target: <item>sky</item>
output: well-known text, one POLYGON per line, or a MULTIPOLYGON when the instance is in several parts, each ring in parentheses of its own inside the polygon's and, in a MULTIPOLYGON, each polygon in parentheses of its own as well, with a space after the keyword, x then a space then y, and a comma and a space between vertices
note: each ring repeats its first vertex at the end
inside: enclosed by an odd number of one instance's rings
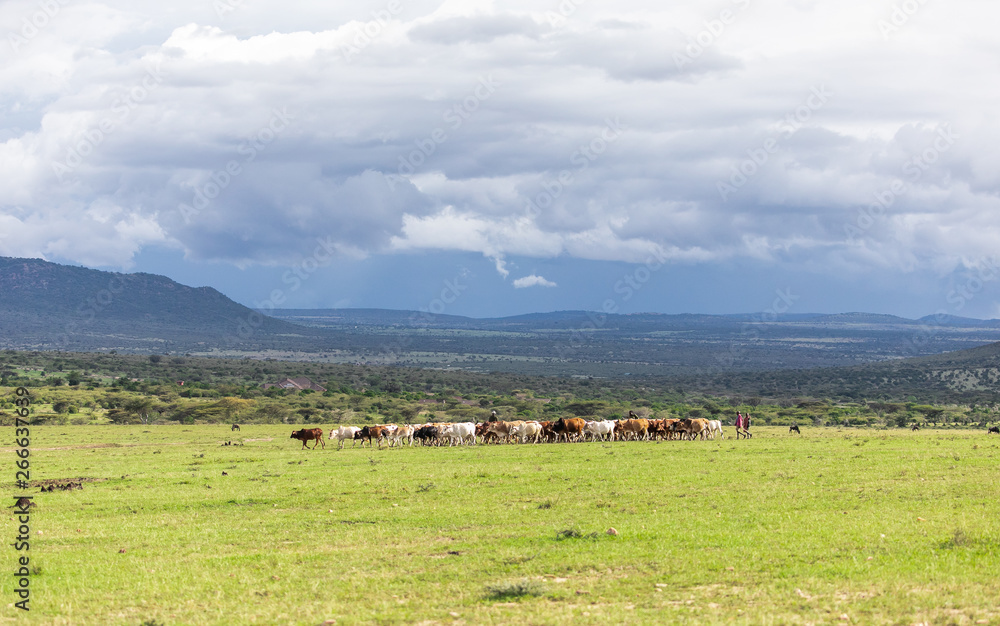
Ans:
POLYGON ((876 312, 914 318, 935 313, 1000 319, 1000 42, 995 33, 1000 4, 975 0, 721 0, 712 2, 399 0, 328 3, 248 0, 130 1, 4 0, 0 13, 0 256, 31 257, 107 270, 163 274, 190 286, 212 286, 240 303, 261 308, 377 307, 485 317, 574 309, 627 313, 876 312))

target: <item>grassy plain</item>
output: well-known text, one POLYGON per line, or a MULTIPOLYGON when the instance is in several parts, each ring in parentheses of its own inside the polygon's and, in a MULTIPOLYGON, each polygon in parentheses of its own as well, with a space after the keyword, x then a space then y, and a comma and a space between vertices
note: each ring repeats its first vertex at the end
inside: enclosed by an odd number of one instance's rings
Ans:
MULTIPOLYGON (((6 608, 0 621, 46 624, 321 624, 401 623, 534 624, 670 623, 801 624, 1000 623, 1000 438, 978 431, 806 429, 797 437, 780 428, 757 428, 752 440, 438 448, 301 450, 287 426, 247 426, 234 434, 225 426, 44 426, 32 428, 32 478, 38 481, 94 479, 79 490, 32 493, 38 505, 32 513, 32 612, 14 610, 10 574, 1 577, 6 608)), ((14 494, 13 448, 2 450, 5 493, 14 494)), ((13 572, 17 552, 7 546, 3 572, 13 572)), ((12 517, 3 531, 11 544, 17 528, 12 517)))

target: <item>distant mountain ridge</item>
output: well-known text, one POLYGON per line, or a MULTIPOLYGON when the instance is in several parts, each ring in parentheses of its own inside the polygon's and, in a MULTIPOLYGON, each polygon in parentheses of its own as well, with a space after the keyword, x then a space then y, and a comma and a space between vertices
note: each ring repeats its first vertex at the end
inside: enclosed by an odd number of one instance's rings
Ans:
POLYGON ((162 276, 144 273, 125 274, 57 264, 37 259, 0 258, 0 348, 27 350, 110 351, 307 360, 337 363, 386 364, 535 374, 596 377, 685 375, 694 372, 759 372, 847 366, 948 352, 1000 341, 1000 322, 936 315, 917 320, 868 313, 767 315, 761 314, 722 315, 641 313, 609 315, 588 311, 570 310, 481 319, 416 311, 371 309, 275 310, 264 313, 242 306, 210 287, 189 287, 162 276))
POLYGON ((0 257, 0 335, 5 344, 50 349, 76 349, 104 347, 163 349, 171 344, 206 345, 226 342, 238 344, 250 339, 304 331, 303 327, 267 317, 233 301, 211 287, 188 287, 163 276, 145 273, 125 274, 57 264, 42 260, 0 257))
POLYGON ((916 320, 893 315, 856 312, 834 314, 808 313, 777 315, 774 319, 766 318, 761 314, 676 314, 654 313, 610 314, 580 310, 567 310, 523 314, 493 318, 476 318, 458 315, 433 314, 421 311, 361 308, 342 308, 338 309, 269 309, 268 314, 276 318, 320 325, 342 324, 349 325, 401 325, 443 327, 482 328, 526 326, 534 328, 555 327, 564 328, 568 325, 589 323, 603 327, 621 328, 643 326, 676 327, 733 326, 745 323, 779 322, 787 324, 840 324, 849 325, 970 327, 983 328, 1000 328, 1000 319, 983 320, 946 315, 929 315, 916 320))

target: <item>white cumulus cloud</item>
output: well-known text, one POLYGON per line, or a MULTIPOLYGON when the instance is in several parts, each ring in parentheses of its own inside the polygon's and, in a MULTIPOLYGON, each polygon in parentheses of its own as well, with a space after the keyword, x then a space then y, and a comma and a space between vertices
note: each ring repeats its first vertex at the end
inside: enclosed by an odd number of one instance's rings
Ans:
POLYGON ((556 283, 548 280, 541 276, 533 274, 521 278, 515 279, 512 284, 517 289, 537 286, 544 287, 557 287, 556 283))

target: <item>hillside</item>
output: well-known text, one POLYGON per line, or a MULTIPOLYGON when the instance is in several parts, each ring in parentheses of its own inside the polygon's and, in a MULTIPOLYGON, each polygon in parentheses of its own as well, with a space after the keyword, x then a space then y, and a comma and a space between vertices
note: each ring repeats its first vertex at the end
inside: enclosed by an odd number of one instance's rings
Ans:
POLYGON ((273 342, 280 335, 301 335, 305 329, 291 323, 265 317, 233 301, 211 287, 188 287, 162 276, 142 273, 124 274, 56 264, 37 259, 16 259, 0 257, 0 346, 39 349, 109 349, 163 351, 223 345, 244 346, 273 342))
POLYGON ((678 377, 672 381, 676 386, 722 394, 748 394, 774 398, 792 396, 827 398, 839 400, 903 400, 908 398, 961 403, 971 402, 994 405, 1000 401, 1000 341, 979 347, 940 354, 846 367, 782 370, 766 372, 740 373, 728 372, 696 377, 678 377))

